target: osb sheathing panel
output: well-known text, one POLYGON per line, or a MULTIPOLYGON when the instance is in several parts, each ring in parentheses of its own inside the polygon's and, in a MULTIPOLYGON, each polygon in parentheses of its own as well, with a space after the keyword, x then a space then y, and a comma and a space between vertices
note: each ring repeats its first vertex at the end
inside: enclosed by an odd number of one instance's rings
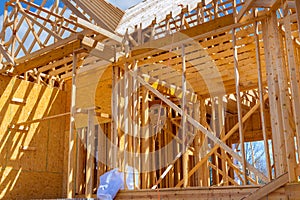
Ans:
MULTIPOLYGON (((96 111, 100 113, 105 114, 111 115, 111 101, 112 89, 111 91, 112 83, 112 67, 105 67, 90 71, 87 73, 78 74, 76 78, 76 85, 77 89, 76 94, 76 109, 82 109, 97 108, 96 111)), ((87 114, 77 113, 75 116, 75 124, 77 128, 87 127, 88 119, 87 114)), ((71 80, 66 82, 66 89, 68 97, 67 98, 67 108, 71 104, 69 104, 71 96, 71 80)), ((108 118, 98 117, 97 118, 94 123, 100 123, 107 122, 108 118)), ((65 126, 68 127, 68 125, 65 126)))
POLYGON ((42 172, 37 172, 22 170, 15 170, 10 167, 6 167, 5 170, 1 170, 1 183, 7 187, 1 189, 1 199, 29 199, 52 198, 56 198, 61 196, 61 183, 62 175, 58 173, 42 172))
POLYGON ((5 77, 1 76, 0 89, 0 163, 1 170, 0 191, 0 199, 24 199, 53 197, 61 197, 62 189, 62 179, 64 152, 64 128, 65 122, 64 117, 41 121, 37 123, 27 123, 24 128, 12 127, 18 123, 39 119, 49 116, 60 114, 65 112, 65 93, 57 89, 47 87, 13 78, 5 77), (23 103, 12 101, 16 98, 23 100, 23 103), (28 148, 32 150, 22 150, 21 147, 28 148))

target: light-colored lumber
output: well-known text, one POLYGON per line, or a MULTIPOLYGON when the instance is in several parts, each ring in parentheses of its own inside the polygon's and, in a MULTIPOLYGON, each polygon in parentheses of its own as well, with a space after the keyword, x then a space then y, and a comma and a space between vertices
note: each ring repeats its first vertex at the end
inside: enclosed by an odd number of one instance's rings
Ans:
POLYGON ((296 0, 295 0, 296 10, 297 17, 298 27, 298 31, 300 34, 300 2, 296 0))
POLYGON ((281 187, 282 186, 284 186, 289 180, 288 173, 285 173, 275 179, 269 183, 265 185, 253 192, 249 195, 244 198, 241 199, 245 200, 255 200, 260 199, 262 198, 281 187))
POLYGON ((187 187, 189 184, 188 170, 189 168, 188 161, 189 163, 189 156, 187 150, 186 152, 187 145, 186 143, 188 139, 187 134, 187 121, 186 117, 187 111, 186 90, 187 89, 186 76, 186 65, 185 48, 184 43, 181 48, 182 48, 182 55, 181 53, 182 61, 182 92, 181 107, 183 111, 182 115, 181 124, 181 129, 183 138, 182 151, 184 152, 183 155, 183 176, 184 182, 183 187, 187 187))
POLYGON ((95 167, 94 163, 95 155, 95 124, 94 119, 95 114, 93 109, 90 109, 88 112, 88 121, 87 140, 87 151, 86 170, 86 191, 85 193, 88 198, 91 198, 93 193, 94 167, 95 167))
POLYGON ((75 194, 75 186, 74 182, 75 170, 75 146, 76 134, 75 123, 76 103, 76 89, 77 91, 76 84, 76 79, 77 59, 77 54, 73 52, 73 56, 72 77, 72 84, 71 97, 70 116, 70 120, 69 141, 68 162, 68 176, 67 181, 68 179, 67 192, 67 197, 69 198, 73 198, 75 194))
POLYGON ((236 17, 235 21, 238 22, 242 19, 243 15, 250 9, 255 2, 257 0, 246 0, 244 4, 238 13, 236 17))
MULTIPOLYGON (((270 17, 263 21, 262 22, 263 33, 264 41, 264 48, 266 60, 267 80, 268 84, 269 98, 270 111, 272 131, 272 146, 276 146, 281 148, 274 148, 274 152, 273 156, 275 165, 275 177, 276 177, 284 173, 284 166, 286 166, 286 162, 284 159, 285 151, 284 145, 283 140, 281 143, 282 128, 281 112, 279 104, 279 98, 277 97, 278 91, 278 85, 276 81, 277 80, 276 75, 276 71, 274 71, 275 67, 270 67, 274 65, 275 60, 274 53, 272 57, 272 51, 273 53, 276 44, 273 44, 276 42, 269 39, 270 37, 274 38, 274 31, 269 30, 272 23, 270 17)), ((274 18, 274 13, 273 16, 274 18)), ((273 25, 274 27, 274 22, 273 25)))
MULTIPOLYGON (((217 144, 216 144, 205 157, 204 157, 190 170, 189 175, 190 176, 195 173, 196 170, 204 164, 207 160, 220 146, 217 144)), ((248 120, 251 115, 258 109, 260 104, 258 103, 254 106, 253 106, 251 110, 243 116, 242 122, 244 123, 247 119, 248 120)), ((226 133, 224 138, 222 140, 223 142, 227 142, 226 141, 232 134, 238 130, 239 124, 240 123, 238 123, 234 125, 234 126, 230 131, 226 133)), ((177 185, 177 186, 181 186, 183 182, 184 181, 180 181, 177 185)), ((267 96, 266 94, 264 97, 264 100, 266 100, 267 96)))
MULTIPOLYGON (((285 34, 287 53, 288 69, 289 81, 290 79, 291 95, 292 107, 296 131, 296 135, 298 143, 298 148, 297 146, 299 156, 300 152, 300 116, 297 114, 300 113, 300 103, 299 98, 300 100, 299 87, 299 76, 297 76, 297 73, 299 69, 299 66, 297 66, 296 57, 294 50, 293 40, 292 38, 290 22, 290 14, 286 13, 286 15, 284 18, 285 34)), ((296 4, 300 5, 299 1, 296 1, 296 4)))
POLYGON ((74 17, 76 18, 73 19, 77 22, 78 25, 82 27, 90 30, 96 32, 94 33, 100 34, 106 37, 110 38, 115 41, 119 43, 122 43, 123 39, 122 37, 118 36, 115 34, 99 26, 93 24, 88 21, 81 18, 74 17))
POLYGON ((241 162, 243 170, 244 176, 243 184, 245 185, 247 184, 246 165, 245 149, 244 142, 244 135, 243 131, 242 114, 241 101, 240 92, 240 70, 238 64, 238 50, 236 44, 236 29, 234 29, 232 30, 233 42, 233 51, 234 59, 234 74, 235 80, 236 94, 237 106, 238 114, 239 130, 240 146, 242 157, 242 162, 241 162))
POLYGON ((264 145, 266 162, 267 169, 269 181, 272 179, 272 173, 270 157, 269 146, 267 134, 266 129, 265 103, 263 98, 264 92, 262 77, 261 60, 260 54, 261 56, 260 49, 259 39, 258 32, 258 22, 256 22, 254 23, 255 35, 256 55, 257 68, 258 74, 258 85, 259 95, 260 107, 261 123, 264 141, 264 145))
MULTIPOLYGON (((198 122, 195 120, 189 115, 187 115, 187 121, 197 128, 199 129, 212 140, 215 142, 215 146, 218 145, 230 154, 236 159, 240 162, 242 161, 242 157, 241 157, 236 153, 222 141, 218 138, 215 136, 198 122)), ((172 102, 159 92, 151 87, 148 83, 143 80, 143 78, 134 75, 134 74, 130 69, 129 73, 132 77, 133 76, 138 79, 140 83, 141 83, 148 89, 172 108, 181 115, 182 115, 183 112, 181 108, 180 108, 172 102)), ((251 165, 252 164, 247 163, 247 168, 252 171, 258 175, 259 175, 262 180, 267 181, 267 179, 264 174, 263 174, 258 170, 251 165)))
POLYGON ((8 62, 12 64, 12 65, 16 65, 15 64, 14 60, 2 44, 0 44, 0 51, 3 56, 4 56, 7 61, 8 62))
POLYGON ((286 155, 287 170, 289 175, 289 181, 292 182, 298 181, 298 179, 295 172, 296 165, 295 150, 295 145, 289 145, 294 143, 294 132, 292 129, 290 122, 290 117, 292 116, 291 105, 290 97, 288 89, 288 81, 286 68, 284 64, 283 64, 285 61, 283 49, 284 48, 283 41, 283 37, 275 32, 275 41, 279 41, 279 45, 277 45, 276 52, 277 55, 276 60, 276 64, 278 76, 279 91, 280 97, 281 111, 283 123, 283 130, 284 136, 283 140, 285 145, 286 155))

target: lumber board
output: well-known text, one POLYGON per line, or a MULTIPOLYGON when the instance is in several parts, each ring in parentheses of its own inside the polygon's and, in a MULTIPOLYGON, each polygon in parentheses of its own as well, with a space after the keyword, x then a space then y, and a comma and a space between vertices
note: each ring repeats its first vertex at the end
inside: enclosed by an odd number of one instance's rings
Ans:
POLYGON ((64 145, 63 145, 65 134, 60 131, 64 129, 65 122, 64 118, 57 118, 50 121, 41 121, 26 127, 29 129, 25 132, 10 128, 10 126, 23 122, 34 120, 49 116, 54 116, 59 114, 65 110, 65 92, 52 88, 22 80, 1 75, 0 88, 1 93, 0 102, 1 113, 0 128, 1 133, 0 138, 1 142, 0 147, 1 156, 0 157, 0 169, 1 173, 0 188, 0 199, 11 199, 15 198, 22 199, 39 198, 48 196, 50 198, 58 198, 62 196, 63 157, 64 145), (10 103, 12 98, 20 98, 26 100, 26 104, 19 105, 10 103), (11 181, 17 179, 17 186, 11 185, 11 181), (26 148, 29 150, 22 150, 20 147, 26 148), (40 190, 40 194, 35 192, 40 190), (32 147, 36 150, 31 151, 32 147))
POLYGON ((27 71, 47 64, 52 61, 60 59, 64 57, 68 56, 81 47, 81 41, 79 40, 75 40, 60 47, 51 49, 48 52, 42 53, 24 62, 20 63, 18 63, 13 72, 13 73, 17 74, 21 74, 27 71))
POLYGON ((246 200, 255 200, 260 199, 264 197, 274 191, 288 183, 289 179, 288 173, 286 173, 278 177, 274 180, 258 189, 247 196, 241 199, 246 200))
POLYGON ((161 39, 156 39, 158 40, 148 42, 133 49, 131 54, 134 57, 141 54, 145 53, 151 50, 158 50, 163 48, 163 47, 190 39, 194 38, 194 37, 213 30, 233 24, 233 18, 232 14, 227 16, 221 17, 209 22, 207 22, 198 26, 193 27, 189 29, 181 31, 170 36, 165 37, 161 39))
MULTIPOLYGON (((143 200, 150 199, 155 199, 159 197, 163 199, 185 199, 190 200, 188 199, 195 200, 199 199, 218 200, 238 200, 250 192, 257 190, 258 186, 225 186, 223 187, 215 187, 211 188, 207 187, 198 187, 180 188, 182 189, 175 188, 169 188, 154 190, 147 189, 131 191, 127 190, 123 191, 122 190, 117 193, 116 199, 139 199, 143 200)), ((82 198, 83 196, 78 195, 77 198, 82 198)))

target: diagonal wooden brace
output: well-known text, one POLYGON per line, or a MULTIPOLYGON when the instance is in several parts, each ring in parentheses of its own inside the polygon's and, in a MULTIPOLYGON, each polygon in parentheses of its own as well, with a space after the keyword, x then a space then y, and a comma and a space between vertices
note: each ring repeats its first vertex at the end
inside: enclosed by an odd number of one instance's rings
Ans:
MULTIPOLYGON (((186 114, 187 120, 191 124, 202 132, 208 137, 215 143, 215 146, 218 146, 222 148, 229 153, 232 157, 240 162, 242 162, 242 157, 239 155, 211 132, 208 130, 197 121, 190 116, 190 115, 186 114)), ((181 115, 182 115, 183 111, 181 108, 180 108, 175 104, 158 91, 156 89, 152 88, 150 84, 146 82, 143 78, 135 73, 131 70, 128 70, 128 73, 135 78, 150 91, 158 97, 163 101, 169 106, 181 115)), ((261 178, 264 182, 268 182, 268 178, 261 172, 252 165, 247 162, 246 165, 249 170, 253 172, 261 178)), ((180 186, 182 181, 176 186, 180 186)))

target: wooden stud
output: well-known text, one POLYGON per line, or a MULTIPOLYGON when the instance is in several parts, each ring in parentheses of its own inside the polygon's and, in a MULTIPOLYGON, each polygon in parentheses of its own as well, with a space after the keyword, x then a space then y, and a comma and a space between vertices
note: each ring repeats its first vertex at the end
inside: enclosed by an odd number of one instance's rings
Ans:
POLYGON ((255 35, 256 55, 257 68, 258 72, 258 83, 259 95, 260 107, 261 123, 264 141, 264 146, 266 161, 267 170, 268 174, 269 182, 272 178, 272 173, 270 157, 269 146, 268 139, 266 131, 266 127, 265 104, 263 97, 263 89, 262 74, 261 63, 261 59, 260 54, 261 56, 260 49, 258 31, 258 22, 256 22, 254 23, 255 35))
MULTIPOLYGON (((125 70, 123 78, 124 90, 124 115, 123 113, 124 121, 124 160, 123 164, 122 169, 124 173, 124 180, 126 180, 127 175, 126 170, 126 168, 128 165, 129 160, 128 155, 129 150, 128 146, 129 130, 129 113, 130 109, 129 104, 129 82, 128 69, 129 65, 127 62, 125 65, 125 70)), ((125 181, 125 190, 126 188, 127 190, 127 186, 125 181)))
POLYGON ((69 143, 68 162, 68 178, 67 193, 67 197, 69 198, 73 198, 75 194, 74 195, 75 187, 74 180, 75 172, 74 174, 75 166, 75 144, 76 136, 75 123, 76 103, 76 79, 77 59, 77 54, 73 52, 73 57, 72 78, 72 92, 71 96, 70 121, 69 143))
MULTIPOLYGON (((148 99, 149 94, 148 90, 144 87, 142 89, 142 97, 141 110, 142 108, 141 115, 141 119, 142 133, 141 133, 143 137, 142 144, 142 153, 146 154, 144 155, 149 155, 150 151, 150 145, 149 120, 149 108, 148 99)), ((142 179, 142 188, 145 189, 150 187, 150 183, 149 185, 150 179, 150 173, 146 170, 150 167, 145 165, 150 165, 151 161, 149 157, 150 156, 145 156, 143 160, 142 161, 142 172, 143 170, 142 179)))
MULTIPOLYGON (((279 70, 282 60, 281 53, 277 43, 279 40, 277 22, 277 17, 275 12, 273 12, 266 23, 263 23, 264 41, 265 45, 264 45, 267 68, 268 85, 269 91, 269 96, 271 116, 273 145, 278 148, 274 148, 275 153, 274 156, 276 168, 276 177, 286 172, 287 168, 286 156, 285 139, 282 133, 285 129, 287 132, 287 127, 284 129, 282 114, 286 111, 282 111, 283 108, 281 107, 280 103, 287 103, 284 98, 282 92, 280 92, 279 84, 279 75, 278 68, 279 70), (278 98, 278 95, 281 95, 281 98, 278 98), (278 61, 276 60, 281 59, 278 61)), ((280 89, 285 89, 284 87, 280 89)))
POLYGON ((298 27, 298 33, 300 33, 300 2, 296 0, 295 0, 296 10, 297 17, 298 27))
POLYGON ((85 193, 87 198, 91 198, 93 193, 93 186, 94 172, 94 168, 95 148, 95 124, 94 120, 95 116, 94 109, 90 109, 88 112, 88 122, 87 141, 87 153, 86 172, 86 193, 85 193))
MULTIPOLYGON (((218 129, 221 140, 224 136, 225 132, 221 130, 225 129, 225 118, 224 107, 223 98, 222 96, 218 96, 218 129)), ((221 150, 221 161, 223 174, 222 175, 223 181, 223 185, 228 185, 228 178, 229 178, 227 174, 228 169, 227 168, 227 163, 225 157, 226 152, 222 149, 221 150)))
MULTIPOLYGON (((201 125, 198 121, 194 120, 191 116, 187 114, 187 121, 200 130, 205 134, 214 142, 215 142, 215 146, 221 145, 219 146, 221 147, 230 154, 236 159, 240 162, 242 162, 242 157, 241 157, 236 153, 222 141, 211 133, 211 132, 201 125)), ((181 108, 180 108, 171 101, 168 99, 158 91, 152 88, 142 77, 138 76, 137 76, 130 70, 129 69, 128 73, 138 79, 138 81, 142 84, 149 90, 153 93, 168 105, 181 115, 182 115, 183 112, 181 108)), ((258 170, 248 163, 246 163, 248 169, 260 176, 262 180, 266 181, 267 179, 264 174, 263 174, 258 170)), ((179 158, 182 154, 178 154, 179 158)), ((184 182, 180 182, 181 185, 184 182)))
MULTIPOLYGON (((205 163, 206 163, 208 159, 220 146, 217 144, 216 144, 207 155, 200 160, 189 172, 189 176, 190 176, 195 173, 195 171, 205 163)), ((238 130, 239 124, 240 123, 238 123, 234 125, 231 130, 226 133, 224 138, 221 140, 224 142, 226 142, 232 135, 234 133, 238 130)), ((260 104, 258 102, 256 105, 252 107, 250 111, 243 116, 243 123, 247 120, 248 120, 251 115, 258 109, 260 104)), ((183 181, 181 181, 176 185, 178 186, 182 185, 183 181)), ((267 96, 266 94, 264 97, 264 101, 267 97, 267 96)), ((267 180, 266 178, 265 180, 267 180)))
POLYGON ((183 139, 182 149, 183 155, 183 176, 184 182, 183 187, 187 187, 189 184, 188 170, 189 170, 188 162, 189 158, 188 152, 186 151, 188 147, 187 144, 188 139, 187 134, 187 122, 186 115, 187 111, 186 92, 186 86, 187 88, 186 81, 186 65, 185 52, 185 48, 184 44, 181 46, 182 50, 182 56, 181 54, 182 60, 182 92, 181 107, 183 111, 182 114, 181 124, 181 128, 183 139))
MULTIPOLYGON (((207 161, 204 165, 199 168, 199 170, 201 174, 201 186, 209 186, 209 172, 207 164, 208 164, 207 161)), ((200 121, 203 126, 205 126, 207 123, 206 119, 207 121, 206 114, 207 114, 205 100, 204 98, 200 98, 200 121)), ((207 138, 204 134, 199 131, 200 137, 201 153, 200 157, 201 156, 199 161, 203 158, 206 153, 208 149, 208 142, 207 138)))
POLYGON ((286 153, 285 157, 287 165, 287 169, 289 176, 289 181, 294 182, 298 180, 295 171, 296 166, 295 149, 294 131, 293 131, 290 123, 292 114, 291 111, 290 92, 288 88, 288 83, 286 67, 285 63, 286 63, 283 53, 283 39, 279 33, 277 35, 275 32, 275 41, 279 41, 279 45, 277 45, 276 52, 277 56, 276 61, 276 66, 277 68, 279 88, 281 112, 282 118, 284 138, 280 142, 284 141, 286 153))
POLYGON ((246 164, 245 152, 244 143, 244 136, 243 131, 242 114, 241 101, 240 92, 240 74, 238 64, 238 51, 236 43, 236 29, 234 29, 232 31, 233 41, 233 45, 234 65, 234 72, 235 80, 237 104, 238 113, 239 129, 240 145, 242 157, 242 162, 241 162, 244 175, 244 179, 243 184, 246 185, 247 183, 246 164))
MULTIPOLYGON (((285 36, 286 42, 287 56, 289 76, 291 91, 291 96, 293 113, 297 139, 298 143, 298 155, 300 155, 300 116, 297 114, 300 113, 300 98, 299 89, 298 85, 300 81, 298 76, 297 75, 298 70, 295 52, 294 51, 293 41, 292 38, 290 20, 290 16, 288 12, 287 12, 285 18, 284 16, 285 36)), ((296 5, 300 6, 300 5, 299 1, 296 1, 296 5)), ((299 24, 300 26, 300 21, 299 24)))

